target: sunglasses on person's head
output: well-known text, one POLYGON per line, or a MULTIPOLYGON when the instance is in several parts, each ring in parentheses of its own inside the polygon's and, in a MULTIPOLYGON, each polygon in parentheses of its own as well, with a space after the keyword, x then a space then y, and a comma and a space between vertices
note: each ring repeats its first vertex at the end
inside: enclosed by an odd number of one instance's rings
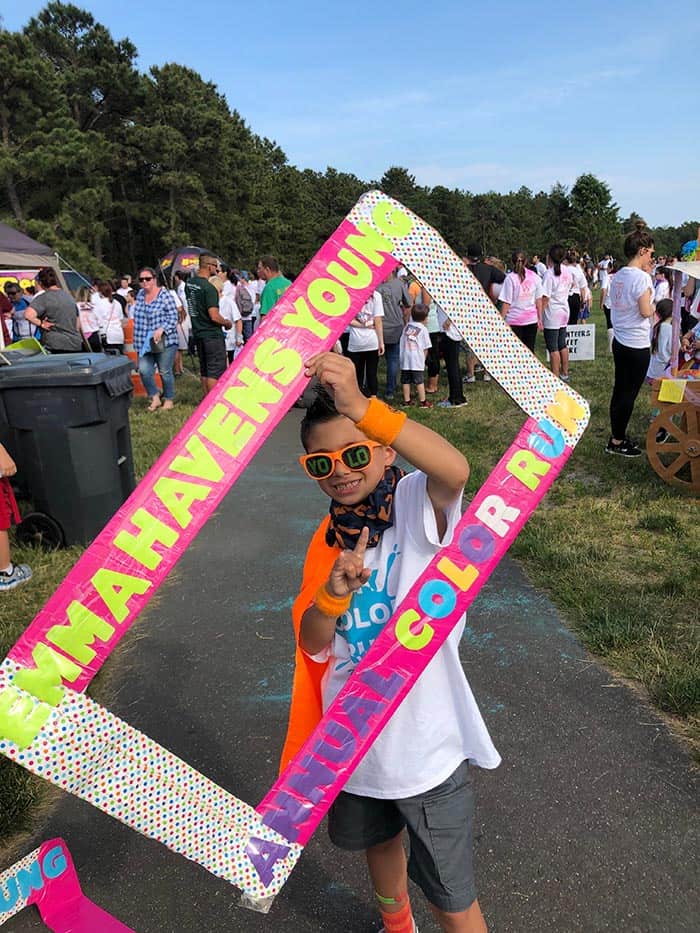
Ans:
POLYGON ((349 469, 355 471, 363 471, 368 468, 372 460, 374 449, 383 446, 377 442, 368 440, 363 442, 354 442, 337 451, 306 454, 300 457, 299 461, 308 476, 313 479, 320 480, 330 477, 334 472, 336 463, 341 462, 349 469))
POLYGON ((144 282, 153 280, 154 276, 140 276, 139 278, 139 282, 144 282))

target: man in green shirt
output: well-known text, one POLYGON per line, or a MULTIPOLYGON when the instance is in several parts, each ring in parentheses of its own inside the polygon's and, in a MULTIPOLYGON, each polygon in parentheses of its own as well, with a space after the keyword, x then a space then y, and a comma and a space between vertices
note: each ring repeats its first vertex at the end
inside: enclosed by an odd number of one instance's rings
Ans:
POLYGON ((199 258, 199 271, 186 282, 185 291, 190 318, 199 358, 201 383, 205 395, 210 391, 225 371, 227 364, 224 334, 222 328, 228 329, 232 328, 232 322, 222 317, 219 311, 219 295, 217 289, 207 280, 219 270, 220 264, 217 258, 208 254, 202 254, 199 258))
POLYGON ((272 308, 281 296, 292 283, 281 274, 279 263, 272 255, 265 255, 260 258, 257 265, 257 271, 258 277, 266 282, 260 297, 260 324, 262 324, 263 318, 272 308))

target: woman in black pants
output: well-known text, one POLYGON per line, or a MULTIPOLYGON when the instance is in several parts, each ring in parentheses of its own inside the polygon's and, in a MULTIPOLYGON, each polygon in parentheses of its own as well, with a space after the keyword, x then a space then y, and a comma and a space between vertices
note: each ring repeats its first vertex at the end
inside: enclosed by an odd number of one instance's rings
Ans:
POLYGON ((645 379, 650 358, 651 319, 653 315, 653 284, 650 273, 654 263, 654 241, 642 222, 637 222, 635 230, 625 238, 624 251, 629 263, 617 272, 610 285, 609 302, 613 332, 612 347, 615 371, 614 387, 610 403, 611 436, 605 448, 607 453, 628 457, 640 456, 642 452, 638 445, 628 438, 626 432, 638 393, 645 379))

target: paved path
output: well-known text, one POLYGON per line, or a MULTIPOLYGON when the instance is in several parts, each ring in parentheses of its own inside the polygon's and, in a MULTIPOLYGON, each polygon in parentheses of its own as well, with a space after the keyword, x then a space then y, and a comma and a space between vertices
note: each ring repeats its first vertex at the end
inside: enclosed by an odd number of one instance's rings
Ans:
MULTIPOLYGON (((690 762, 657 718, 631 692, 593 662, 567 629, 550 601, 526 582, 517 566, 507 559, 472 608, 462 647, 465 667, 504 763, 496 772, 478 774, 477 874, 481 901, 492 932, 523 933, 546 931, 613 931, 675 933, 700 930, 698 884, 698 821, 690 762)), ((299 411, 292 411, 189 551, 144 616, 126 651, 109 663, 118 672, 111 709, 243 799, 256 804, 273 781, 284 729, 291 671, 292 639, 288 615, 307 539, 325 509, 325 499, 297 468, 299 411)), ((69 844, 86 894, 140 933, 217 933, 221 931, 307 933, 362 933, 375 929, 375 914, 361 859, 333 850, 322 828, 310 844, 267 918, 237 907, 236 889, 73 797, 64 796, 36 840, 62 834, 69 844)), ((44 929, 30 908, 5 925, 8 933, 44 929)), ((423 933, 436 929, 416 893, 417 916, 423 933)))

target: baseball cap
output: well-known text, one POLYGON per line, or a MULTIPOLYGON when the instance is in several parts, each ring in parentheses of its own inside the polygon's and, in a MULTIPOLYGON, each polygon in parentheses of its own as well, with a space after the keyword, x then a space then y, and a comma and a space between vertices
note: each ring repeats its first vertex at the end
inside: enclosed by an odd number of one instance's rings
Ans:
POLYGON ((482 250, 480 246, 472 243, 467 246, 466 254, 468 259, 474 261, 479 261, 482 257, 482 250))

